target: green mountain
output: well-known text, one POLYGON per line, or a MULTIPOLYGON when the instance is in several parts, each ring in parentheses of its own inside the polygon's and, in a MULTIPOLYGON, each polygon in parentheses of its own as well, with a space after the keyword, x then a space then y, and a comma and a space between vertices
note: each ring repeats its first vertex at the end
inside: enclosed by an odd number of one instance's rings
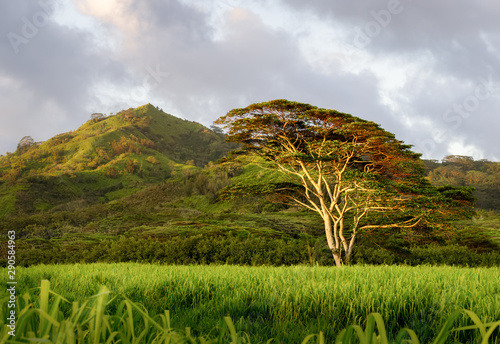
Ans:
POLYGON ((146 185, 157 183, 186 170, 196 170, 220 158, 236 146, 224 142, 224 135, 208 129, 201 124, 177 118, 148 104, 137 108, 125 110, 109 117, 95 116, 75 131, 61 134, 41 143, 35 143, 29 138, 23 138, 15 153, 0 157, 0 217, 12 214, 27 214, 50 210, 79 208, 86 205, 106 202, 124 197, 143 189, 146 185))

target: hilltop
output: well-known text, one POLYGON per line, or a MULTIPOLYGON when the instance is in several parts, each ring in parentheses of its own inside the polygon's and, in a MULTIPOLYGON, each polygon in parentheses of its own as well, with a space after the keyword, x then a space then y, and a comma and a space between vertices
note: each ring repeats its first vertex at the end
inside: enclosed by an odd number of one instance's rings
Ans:
POLYGON ((21 142, 16 152, 0 158, 0 216, 17 213, 22 214, 51 210, 57 207, 62 208, 80 207, 84 205, 106 202, 132 194, 149 184, 153 184, 167 179, 185 170, 196 170, 220 158, 236 146, 224 142, 224 135, 213 131, 198 123, 180 119, 164 112, 149 104, 134 109, 124 110, 112 116, 95 116, 75 131, 60 134, 44 142, 36 143, 26 140, 21 142))

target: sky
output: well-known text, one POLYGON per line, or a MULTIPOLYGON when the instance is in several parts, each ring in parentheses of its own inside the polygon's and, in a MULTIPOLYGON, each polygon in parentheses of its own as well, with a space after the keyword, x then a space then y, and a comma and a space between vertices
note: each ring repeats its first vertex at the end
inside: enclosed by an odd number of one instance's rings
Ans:
POLYGON ((475 159, 500 160, 500 20, 500 3, 496 0, 353 0, 349 1, 317 0, 148 0, 0 0, 0 154, 15 151, 22 136, 31 136, 36 141, 44 141, 57 134, 77 129, 96 112, 108 114, 150 103, 177 117, 199 122, 207 126, 232 109, 275 99, 287 99, 343 112, 378 123, 427 159, 441 159, 450 154, 471 156, 475 159))

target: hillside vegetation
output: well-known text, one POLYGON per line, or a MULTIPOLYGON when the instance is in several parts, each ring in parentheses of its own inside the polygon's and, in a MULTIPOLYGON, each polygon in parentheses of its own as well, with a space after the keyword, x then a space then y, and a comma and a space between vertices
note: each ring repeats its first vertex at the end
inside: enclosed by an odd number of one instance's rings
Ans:
MULTIPOLYGON (((279 191, 287 182, 281 174, 264 169, 265 163, 238 152, 228 154, 239 147, 225 142, 223 134, 198 124, 171 116, 149 104, 135 109, 124 110, 113 116, 93 118, 73 132, 61 134, 41 144, 24 139, 16 152, 0 158, 0 232, 4 237, 8 230, 15 230, 17 240, 17 263, 25 266, 42 263, 98 262, 117 262, 136 261, 175 264, 206 264, 279 265, 308 264, 333 265, 331 253, 326 247, 321 220, 311 212, 279 202, 279 191)), ((500 216, 494 211, 481 211, 473 218, 454 223, 455 230, 435 234, 423 231, 411 233, 394 230, 374 231, 360 236, 353 263, 388 264, 447 264, 489 266, 500 265, 500 216)), ((428 176, 433 184, 432 173, 442 166, 431 161, 428 176)))
POLYGON ((450 185, 455 186, 466 186, 475 188, 474 195, 477 200, 477 207, 483 209, 491 209, 500 210, 500 162, 493 162, 486 160, 479 160, 475 161, 472 157, 456 155, 451 155, 446 157, 440 162, 433 160, 424 160, 427 170, 427 176, 429 180, 433 185, 440 186, 450 185))
POLYGON ((124 110, 113 116, 91 119, 75 131, 58 135, 43 143, 21 142, 16 152, 0 158, 0 216, 16 214, 33 214, 41 211, 74 209, 93 204, 103 203, 132 194, 148 185, 160 182, 188 170, 197 170, 211 161, 217 160, 236 147, 225 142, 222 134, 213 132, 200 124, 180 119, 165 113, 148 104, 135 109, 124 110))

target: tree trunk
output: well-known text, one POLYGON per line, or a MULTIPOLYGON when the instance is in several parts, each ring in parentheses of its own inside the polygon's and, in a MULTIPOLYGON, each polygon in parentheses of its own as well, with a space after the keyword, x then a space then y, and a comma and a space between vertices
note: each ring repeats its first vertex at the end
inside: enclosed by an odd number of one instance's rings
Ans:
POLYGON ((350 261, 353 249, 356 236, 357 235, 353 235, 350 241, 348 249, 346 250, 345 259, 345 263, 348 264, 350 263, 350 261))
POLYGON ((336 253, 331 252, 333 253, 333 257, 335 261, 337 267, 341 267, 343 266, 342 261, 342 259, 340 255, 336 253))
POLYGON ((327 244, 332 253, 334 259, 337 267, 343 266, 342 262, 342 258, 341 257, 339 247, 340 249, 339 242, 335 241, 333 233, 331 219, 329 215, 327 214, 322 214, 324 222, 326 239, 327 239, 327 244))

